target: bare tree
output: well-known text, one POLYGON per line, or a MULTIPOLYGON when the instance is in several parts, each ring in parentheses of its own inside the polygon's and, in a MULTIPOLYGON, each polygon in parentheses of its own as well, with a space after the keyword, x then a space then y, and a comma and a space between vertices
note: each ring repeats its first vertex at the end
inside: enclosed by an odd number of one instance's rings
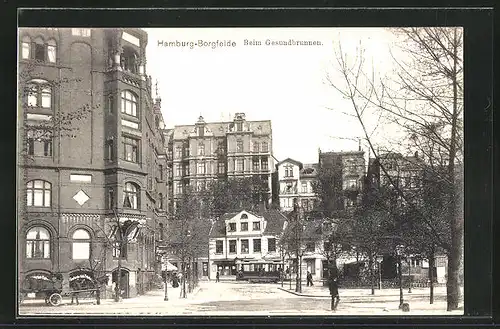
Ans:
POLYGON ((460 295, 459 282, 459 272, 462 249, 463 224, 456 179, 457 175, 456 164, 460 165, 463 157, 462 150, 463 139, 462 134, 462 95, 463 91, 462 82, 462 30, 458 28, 438 27, 440 28, 406 28, 397 30, 397 34, 402 40, 400 48, 407 59, 402 61, 396 54, 392 58, 396 66, 393 78, 376 79, 373 67, 370 75, 364 72, 364 52, 360 49, 353 64, 349 63, 340 44, 337 56, 337 63, 342 77, 340 82, 328 78, 329 84, 352 104, 352 114, 359 122, 372 153, 379 159, 367 122, 368 115, 379 115, 405 133, 403 138, 392 142, 410 150, 421 151, 426 165, 441 168, 436 171, 447 184, 449 188, 444 192, 447 200, 444 222, 425 214, 396 183, 382 163, 380 168, 402 200, 415 212, 416 216, 429 230, 429 237, 433 242, 447 252, 448 260, 447 291, 447 311, 457 309, 460 295))

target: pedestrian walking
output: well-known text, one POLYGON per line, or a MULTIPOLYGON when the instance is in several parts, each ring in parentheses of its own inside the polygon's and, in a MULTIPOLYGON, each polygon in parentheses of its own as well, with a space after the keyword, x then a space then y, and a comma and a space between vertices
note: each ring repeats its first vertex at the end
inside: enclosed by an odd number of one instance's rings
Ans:
POLYGON ((216 276, 216 282, 217 282, 221 281, 219 279, 220 276, 219 271, 217 271, 216 276))
POLYGON ((332 311, 336 311, 340 299, 339 297, 339 293, 338 288, 339 288, 338 284, 338 280, 336 277, 330 276, 329 281, 329 287, 331 298, 331 309, 332 311))
POLYGON ((74 290, 75 290, 79 292, 73 292, 71 295, 71 304, 73 304, 76 299, 76 304, 79 305, 79 301, 78 296, 80 290, 82 290, 82 288, 80 282, 79 283, 77 279, 74 285, 74 290))
POLYGON ((313 286, 312 275, 308 270, 306 278, 307 280, 307 284, 305 285, 309 286, 313 286))

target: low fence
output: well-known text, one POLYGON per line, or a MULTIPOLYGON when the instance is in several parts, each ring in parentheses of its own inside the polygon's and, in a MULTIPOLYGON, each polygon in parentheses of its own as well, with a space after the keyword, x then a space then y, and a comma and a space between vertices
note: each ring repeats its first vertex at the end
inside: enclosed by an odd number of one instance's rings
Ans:
MULTIPOLYGON (((371 289, 372 285, 370 281, 364 280, 358 280, 346 279, 348 280, 339 279, 339 283, 340 287, 348 289, 371 289)), ((430 281, 412 281, 403 279, 402 283, 402 287, 406 289, 410 288, 410 286, 413 288, 430 288, 430 281)), ((382 280, 381 284, 383 289, 392 288, 399 288, 399 282, 396 278, 396 280, 382 280)), ((446 285, 445 283, 440 283, 434 282, 433 285, 435 287, 442 287, 446 285)), ((379 289, 380 282, 377 281, 373 284, 376 289, 379 289)), ((327 286, 328 284, 327 280, 323 280, 323 286, 327 286)))

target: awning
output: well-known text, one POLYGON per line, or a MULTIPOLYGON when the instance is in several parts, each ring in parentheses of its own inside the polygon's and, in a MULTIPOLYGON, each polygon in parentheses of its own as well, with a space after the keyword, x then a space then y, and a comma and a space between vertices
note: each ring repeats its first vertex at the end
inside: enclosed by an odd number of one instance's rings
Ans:
POLYGON ((162 271, 165 271, 165 269, 168 271, 177 271, 178 269, 177 267, 172 264, 168 261, 167 260, 166 264, 167 265, 163 264, 162 265, 162 271))

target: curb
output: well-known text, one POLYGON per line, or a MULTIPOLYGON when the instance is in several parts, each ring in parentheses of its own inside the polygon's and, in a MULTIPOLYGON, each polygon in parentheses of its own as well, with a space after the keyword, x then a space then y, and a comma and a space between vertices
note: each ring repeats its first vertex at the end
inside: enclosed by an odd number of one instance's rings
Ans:
MULTIPOLYGON (((344 296, 342 300, 347 300, 352 303, 357 303, 366 302, 366 299, 363 299, 363 297, 381 297, 381 298, 389 296, 394 297, 400 297, 396 295, 369 295, 367 296, 344 296)), ((294 295, 302 297, 317 298, 326 298, 330 299, 332 297, 329 295, 318 295, 299 293, 294 291, 288 290, 284 288, 278 287, 278 289, 294 295)), ((370 302, 392 302, 394 299, 378 299, 370 302)), ((419 297, 424 297, 422 298, 428 297, 428 295, 422 294, 412 294, 408 296, 419 297)), ((434 294, 434 297, 441 297, 446 296, 445 294, 434 294)))

